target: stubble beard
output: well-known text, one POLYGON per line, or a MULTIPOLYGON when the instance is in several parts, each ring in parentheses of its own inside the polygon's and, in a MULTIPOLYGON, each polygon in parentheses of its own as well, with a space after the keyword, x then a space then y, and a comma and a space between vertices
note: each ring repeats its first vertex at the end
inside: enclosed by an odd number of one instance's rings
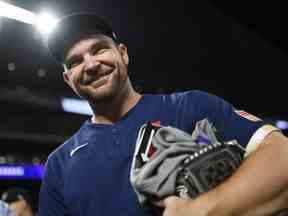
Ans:
POLYGON ((123 92, 123 88, 125 88, 128 77, 126 76, 124 77, 120 74, 124 72, 123 71, 121 72, 117 71, 116 74, 110 74, 113 76, 111 81, 110 79, 108 83, 104 84, 104 86, 100 86, 94 89, 92 88, 94 87, 90 87, 89 91, 85 91, 80 95, 91 103, 95 104, 100 103, 107 103, 113 101, 115 97, 123 92))

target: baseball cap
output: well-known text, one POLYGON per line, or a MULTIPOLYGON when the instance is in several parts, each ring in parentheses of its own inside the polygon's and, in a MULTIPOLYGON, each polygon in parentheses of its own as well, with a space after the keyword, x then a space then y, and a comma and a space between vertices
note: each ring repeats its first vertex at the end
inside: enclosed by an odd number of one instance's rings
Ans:
POLYGON ((31 197, 29 193, 26 189, 20 188, 18 188, 14 187, 16 188, 11 188, 5 191, 2 195, 1 199, 5 202, 9 204, 13 203, 14 202, 19 201, 23 199, 24 200, 31 206, 32 206, 32 202, 31 197))
POLYGON ((111 38, 115 41, 117 41, 116 35, 112 30, 111 26, 101 17, 93 13, 76 13, 66 16, 59 20, 53 30, 49 33, 47 42, 48 48, 53 57, 57 60, 62 63, 63 62, 65 53, 69 47, 79 39, 82 35, 89 34, 99 34, 107 36, 111 38))

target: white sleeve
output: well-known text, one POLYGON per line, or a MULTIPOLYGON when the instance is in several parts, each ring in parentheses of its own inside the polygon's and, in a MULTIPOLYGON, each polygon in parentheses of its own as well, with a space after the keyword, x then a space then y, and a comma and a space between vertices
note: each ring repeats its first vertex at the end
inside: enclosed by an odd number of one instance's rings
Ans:
POLYGON ((281 130, 271 125, 264 125, 261 127, 254 133, 249 141, 249 142, 246 147, 246 152, 244 156, 245 157, 246 157, 256 150, 257 149, 258 149, 260 145, 267 135, 274 131, 278 131, 280 132, 281 130))

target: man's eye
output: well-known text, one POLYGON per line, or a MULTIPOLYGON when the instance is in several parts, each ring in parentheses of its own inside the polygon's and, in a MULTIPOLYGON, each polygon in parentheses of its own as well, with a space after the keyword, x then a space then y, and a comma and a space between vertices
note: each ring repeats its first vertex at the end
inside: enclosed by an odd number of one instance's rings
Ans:
POLYGON ((91 52, 92 55, 98 55, 103 53, 108 49, 101 48, 103 49, 93 49, 91 52))
POLYGON ((68 69, 69 69, 73 68, 77 66, 82 62, 79 60, 73 60, 75 61, 71 61, 68 65, 68 69))

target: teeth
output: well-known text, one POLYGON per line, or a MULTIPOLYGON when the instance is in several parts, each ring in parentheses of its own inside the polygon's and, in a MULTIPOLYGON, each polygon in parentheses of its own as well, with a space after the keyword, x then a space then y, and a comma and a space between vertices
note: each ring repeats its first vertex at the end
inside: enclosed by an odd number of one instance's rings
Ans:
POLYGON ((99 79, 110 74, 112 72, 106 72, 108 73, 104 73, 100 75, 97 79, 99 79))

